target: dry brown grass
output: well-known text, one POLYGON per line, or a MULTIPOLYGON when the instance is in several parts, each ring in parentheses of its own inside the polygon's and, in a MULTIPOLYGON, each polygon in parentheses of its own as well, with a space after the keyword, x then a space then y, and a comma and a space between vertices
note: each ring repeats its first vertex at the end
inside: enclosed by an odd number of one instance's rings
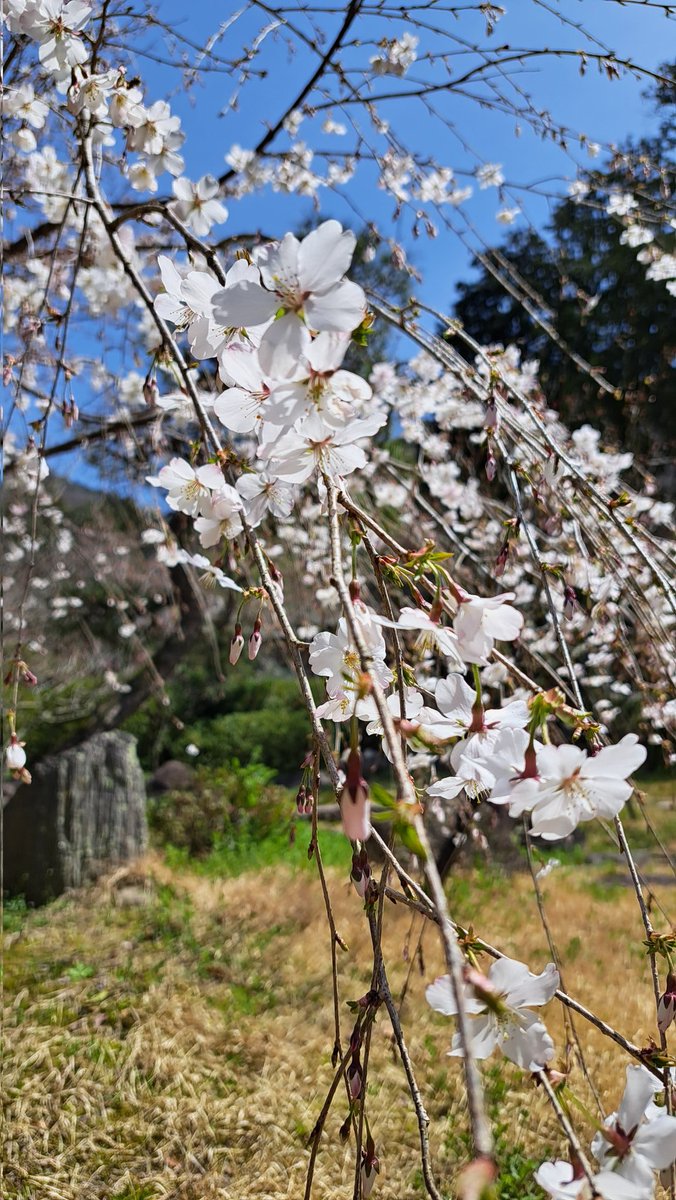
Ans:
MULTIPOLYGON (((5 948, 4 1195, 8 1200, 154 1200, 164 1196, 184 1200, 277 1200, 302 1197, 308 1155, 306 1142, 331 1079, 332 1021, 328 938, 318 883, 311 872, 294 874, 279 869, 217 883, 186 872, 177 877, 157 857, 149 857, 132 878, 126 877, 32 915, 5 948)), ((562 868, 546 879, 547 907, 565 963, 567 989, 633 1039, 643 1044, 653 1030, 649 977, 636 905, 629 890, 590 884, 589 870, 562 868)), ((435 1169, 443 1191, 448 1195, 464 1149, 465 1122, 459 1061, 445 1057, 452 1030, 423 1003, 424 985, 443 969, 433 930, 424 941, 424 973, 414 970, 402 1020, 430 1116, 435 1169)), ((368 1112, 383 1164, 376 1195, 385 1200, 420 1196, 416 1125, 400 1067, 392 1053, 385 1011, 379 1015, 373 1041, 368 1112)), ((450 886, 452 910, 507 952, 539 970, 549 958, 527 879, 461 875, 450 886)), ((536 1157, 565 1148, 543 1098, 515 1068, 494 1062, 488 1067, 489 1092, 509 1133, 501 1136, 502 1153, 536 1157)), ((329 877, 339 931, 351 947, 339 962, 342 999, 356 999, 370 987, 369 938, 361 903, 341 877, 329 877)), ((336 1132, 346 1113, 342 1097, 329 1119, 318 1163, 314 1196, 328 1199, 351 1195, 350 1146, 341 1146, 336 1132)), ((608 1107, 614 1107, 624 1083, 622 1054, 593 1030, 578 1023, 586 1054, 608 1107)), ((395 993, 406 975, 404 948, 412 919, 406 908, 387 905, 385 951, 395 993)), ((546 1019, 559 1047, 563 1045, 561 1015, 552 1004, 546 1019)), ((510 1198, 538 1194, 525 1183, 502 1193, 510 1198)), ((573 1077, 578 1094, 588 1099, 577 1070, 573 1077)), ((345 1037, 349 1032, 349 1012, 343 1003, 345 1037)))

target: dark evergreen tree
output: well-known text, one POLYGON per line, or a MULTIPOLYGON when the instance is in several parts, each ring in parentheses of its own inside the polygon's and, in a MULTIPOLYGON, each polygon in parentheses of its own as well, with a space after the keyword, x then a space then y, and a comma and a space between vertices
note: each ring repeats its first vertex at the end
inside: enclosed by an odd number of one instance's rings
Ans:
POLYGON ((650 221, 658 245, 673 254, 674 232, 667 222, 671 198, 676 192, 676 130, 676 67, 661 68, 675 80, 672 86, 662 85, 652 93, 662 116, 657 136, 625 145, 602 170, 587 173, 588 193, 581 199, 566 198, 557 203, 544 237, 531 230, 514 231, 500 247, 475 260, 479 279, 459 285, 455 314, 474 338, 483 343, 515 343, 526 357, 540 360, 540 381, 549 403, 574 427, 588 421, 603 429, 606 440, 616 439, 636 452, 652 470, 661 471, 676 447, 676 325, 673 299, 662 282, 646 279, 646 265, 637 259, 637 249, 622 243, 623 222, 605 211, 609 191, 629 192, 640 197, 640 210, 650 221), (571 347, 617 389, 611 395, 576 365, 566 348, 571 347), (555 329, 559 341, 552 339, 542 326, 547 323, 555 329), (520 301, 524 296, 543 324, 520 301), (501 281, 506 279, 516 295, 507 292, 501 281))

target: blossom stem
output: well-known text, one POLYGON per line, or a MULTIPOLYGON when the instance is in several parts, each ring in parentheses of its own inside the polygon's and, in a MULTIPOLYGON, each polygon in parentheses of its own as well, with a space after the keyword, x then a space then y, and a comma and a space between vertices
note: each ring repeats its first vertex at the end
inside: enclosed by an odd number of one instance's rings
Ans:
MULTIPOLYGON (((456 938, 443 887, 420 813, 414 786, 407 771, 393 720, 383 693, 376 679, 372 679, 372 693, 383 728, 402 801, 410 806, 414 826, 425 854, 424 866, 441 930, 446 961, 451 979, 457 1011, 458 1034, 463 1052, 466 1091, 472 1137, 476 1154, 493 1159, 493 1139, 485 1108, 481 1078, 473 1055, 465 1004, 462 974, 464 959, 456 938)), ((362 671, 370 672, 371 662, 343 574, 340 532, 335 483, 324 474, 329 510, 331 557, 334 581, 350 632, 360 657, 362 671)))

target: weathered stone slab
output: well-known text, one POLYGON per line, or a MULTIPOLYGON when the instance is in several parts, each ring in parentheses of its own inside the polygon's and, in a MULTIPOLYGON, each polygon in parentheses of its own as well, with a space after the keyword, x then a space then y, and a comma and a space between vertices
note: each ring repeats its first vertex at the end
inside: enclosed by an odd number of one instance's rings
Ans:
POLYGON ((70 888, 85 885, 113 865, 129 861, 143 852, 147 845, 146 800, 145 782, 136 752, 136 741, 131 734, 114 731, 97 734, 78 746, 35 764, 31 785, 21 784, 7 801, 4 813, 4 888, 9 895, 23 895, 29 903, 45 903, 70 888))

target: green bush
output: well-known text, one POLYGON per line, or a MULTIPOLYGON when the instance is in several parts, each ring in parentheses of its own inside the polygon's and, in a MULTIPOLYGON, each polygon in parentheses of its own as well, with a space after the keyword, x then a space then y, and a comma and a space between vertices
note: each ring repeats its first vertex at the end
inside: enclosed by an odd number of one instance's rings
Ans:
POLYGON ((288 795, 283 789, 269 786, 274 772, 259 763, 244 766, 235 760, 226 767, 211 772, 200 767, 194 788, 190 791, 169 792, 149 802, 149 822, 159 844, 172 846, 192 856, 203 856, 224 845, 234 844, 243 839, 248 840, 268 837, 271 832, 288 827, 292 813, 288 795))
MULTIPOLYGON (((125 723, 124 728, 137 737, 139 758, 145 770, 151 770, 166 758, 185 759, 185 748, 191 741, 200 748, 200 764, 217 768, 233 757, 246 764, 259 760, 279 773, 295 770, 307 751, 310 727, 295 678, 288 676, 273 676, 254 670, 235 671, 225 683, 217 683, 202 665, 186 665, 179 668, 170 686, 171 705, 165 708, 153 697, 125 723)), ((314 689, 318 700, 324 693, 323 681, 316 680, 314 689)))
POLYGON ((200 764, 216 768, 225 761, 236 758, 244 765, 259 761, 276 772, 296 771, 308 751, 310 727, 306 711, 281 705, 248 711, 230 712, 190 726, 182 732, 182 745, 193 742, 200 748, 200 764))

